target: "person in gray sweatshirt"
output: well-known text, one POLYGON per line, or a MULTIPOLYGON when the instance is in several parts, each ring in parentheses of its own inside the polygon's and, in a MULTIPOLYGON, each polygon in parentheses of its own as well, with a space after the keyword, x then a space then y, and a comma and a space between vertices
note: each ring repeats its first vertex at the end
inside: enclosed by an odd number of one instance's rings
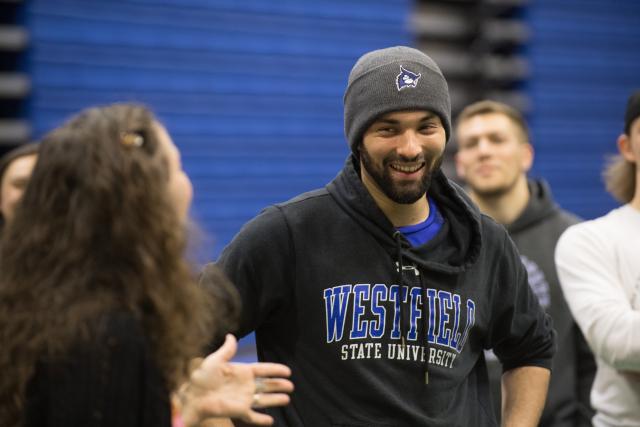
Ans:
MULTIPOLYGON (((554 202, 548 184, 543 180, 528 179, 527 174, 533 163, 534 153, 526 123, 519 112, 507 105, 492 101, 481 101, 468 106, 459 114, 456 127, 458 149, 455 159, 457 173, 465 182, 470 196, 483 212, 505 226, 514 242, 527 269, 529 284, 548 314, 552 317, 557 334, 557 347, 546 405, 539 426, 556 427, 589 425, 593 413, 589 404, 589 395, 595 372, 595 361, 570 312, 561 290, 554 264, 553 255, 557 240, 565 229, 580 221, 578 217, 562 209, 554 202)), ((490 352, 487 356, 492 395, 496 415, 500 416, 500 379, 503 368, 490 352)))

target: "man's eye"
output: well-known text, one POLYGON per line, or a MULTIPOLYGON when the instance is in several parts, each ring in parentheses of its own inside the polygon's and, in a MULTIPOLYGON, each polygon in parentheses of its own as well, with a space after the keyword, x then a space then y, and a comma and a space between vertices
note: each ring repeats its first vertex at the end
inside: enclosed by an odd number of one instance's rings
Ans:
POLYGON ((386 127, 384 128, 379 128, 378 131, 379 133, 386 134, 390 134, 395 133, 395 129, 391 127, 386 127))
POLYGON ((434 124, 425 124, 427 125, 423 125, 420 129, 421 132, 426 133, 430 133, 436 131, 438 128, 438 126, 434 124))
POLYGON ((470 149, 475 148, 473 147, 477 146, 477 142, 475 141, 467 141, 463 142, 459 142, 459 149, 463 150, 470 149))

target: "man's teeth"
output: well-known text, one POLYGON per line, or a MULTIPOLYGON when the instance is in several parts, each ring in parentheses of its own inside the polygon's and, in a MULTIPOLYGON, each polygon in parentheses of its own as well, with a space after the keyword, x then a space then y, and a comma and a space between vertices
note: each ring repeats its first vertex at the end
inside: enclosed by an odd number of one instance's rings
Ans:
POLYGON ((421 162, 420 164, 412 165, 391 164, 390 166, 394 169, 405 173, 412 173, 422 168, 423 164, 421 162))

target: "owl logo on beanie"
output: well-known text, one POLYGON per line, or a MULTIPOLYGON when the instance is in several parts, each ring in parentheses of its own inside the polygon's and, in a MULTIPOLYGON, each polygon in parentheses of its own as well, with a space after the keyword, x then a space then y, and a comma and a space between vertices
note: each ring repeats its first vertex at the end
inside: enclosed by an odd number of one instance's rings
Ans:
POLYGON ((421 73, 415 73, 411 71, 406 69, 401 65, 400 66, 401 73, 397 75, 396 79, 396 83, 398 91, 400 91, 403 89, 411 87, 415 88, 421 76, 421 73))

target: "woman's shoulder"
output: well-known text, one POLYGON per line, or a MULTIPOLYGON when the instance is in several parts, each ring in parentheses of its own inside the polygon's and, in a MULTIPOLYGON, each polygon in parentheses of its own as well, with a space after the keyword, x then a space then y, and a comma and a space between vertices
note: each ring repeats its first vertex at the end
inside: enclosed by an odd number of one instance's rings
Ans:
POLYGON ((66 358, 75 362, 92 359, 99 361, 104 366, 110 365, 110 369, 138 369, 147 370, 149 365, 155 366, 155 358, 150 336, 145 329, 141 319, 132 313, 121 310, 101 314, 87 323, 87 328, 81 331, 69 348, 69 353, 66 358))

